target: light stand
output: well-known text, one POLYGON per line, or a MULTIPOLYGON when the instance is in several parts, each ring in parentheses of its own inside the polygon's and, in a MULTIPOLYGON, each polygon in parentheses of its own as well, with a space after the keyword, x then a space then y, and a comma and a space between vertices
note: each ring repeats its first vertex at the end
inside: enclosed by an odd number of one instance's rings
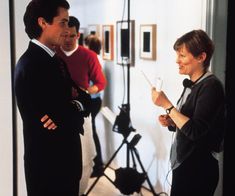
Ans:
POLYGON ((140 192, 141 186, 146 179, 148 181, 147 182, 153 195, 154 196, 158 196, 161 194, 157 194, 154 189, 146 172, 142 163, 141 162, 137 149, 135 147, 141 138, 140 134, 135 134, 130 143, 125 136, 121 144, 107 163, 103 170, 102 175, 99 175, 87 191, 83 196, 87 196, 92 190, 95 186, 101 177, 104 176, 122 192, 123 194, 127 195, 131 194, 135 192, 140 192), (127 150, 127 155, 126 168, 120 168, 116 170, 115 171, 116 177, 115 181, 112 181, 104 172, 109 166, 120 150, 123 146, 125 144, 126 144, 127 150), (139 173, 136 169, 136 160, 137 160, 142 170, 142 173, 139 173), (132 158, 133 167, 130 167, 130 154, 132 158))
POLYGON ((101 173, 92 184, 84 195, 85 196, 89 194, 95 186, 101 176, 104 176, 119 189, 122 193, 126 194, 130 194, 135 192, 139 192, 144 181, 147 180, 147 182, 153 195, 158 196, 160 195, 156 193, 142 164, 137 150, 135 146, 142 137, 138 134, 134 135, 134 136, 130 142, 127 139, 130 133, 135 130, 132 126, 130 116, 130 59, 130 4, 130 0, 128 0, 128 37, 127 35, 128 41, 128 47, 129 47, 127 56, 124 57, 127 58, 127 104, 122 104, 122 107, 119 107, 121 113, 117 117, 114 123, 113 130, 115 132, 123 134, 123 140, 121 144, 107 163, 103 169, 102 175, 101 173), (126 168, 120 168, 115 170, 116 178, 114 182, 104 172, 109 166, 120 150, 125 144, 127 148, 126 168), (136 160, 137 160, 143 173, 139 173, 136 169, 136 160), (130 154, 132 158, 133 167, 130 167, 130 154))

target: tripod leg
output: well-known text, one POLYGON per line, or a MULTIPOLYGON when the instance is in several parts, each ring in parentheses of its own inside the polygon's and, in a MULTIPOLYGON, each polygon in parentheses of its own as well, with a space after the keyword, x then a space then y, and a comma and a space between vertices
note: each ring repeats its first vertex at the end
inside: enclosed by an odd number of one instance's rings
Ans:
POLYGON ((129 168, 130 166, 130 150, 129 143, 127 143, 127 147, 126 152, 127 150, 126 155, 126 167, 129 168))
POLYGON ((137 169, 136 168, 136 163, 134 155, 132 148, 131 149, 130 153, 131 151, 131 155, 133 163, 133 168, 137 169))
POLYGON ((146 179, 150 188, 150 189, 154 196, 159 196, 155 191, 151 183, 146 171, 145 170, 141 161, 138 153, 136 148, 134 147, 132 147, 132 151, 134 152, 137 159, 140 165, 140 166, 146 177, 146 179))
MULTIPOLYGON (((103 170, 103 174, 104 176, 104 172, 106 169, 110 164, 117 154, 122 147, 127 141, 125 138, 119 147, 115 152, 111 158, 110 159, 105 166, 103 170)), ((98 176, 94 182, 92 184, 88 190, 85 194, 82 194, 85 196, 89 194, 92 190, 102 175, 101 175, 99 176, 98 176)))

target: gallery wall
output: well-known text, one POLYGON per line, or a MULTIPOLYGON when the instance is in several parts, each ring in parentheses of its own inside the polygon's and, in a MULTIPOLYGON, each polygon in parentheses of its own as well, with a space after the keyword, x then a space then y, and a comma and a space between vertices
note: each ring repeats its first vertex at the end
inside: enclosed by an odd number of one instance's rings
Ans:
MULTIPOLYGON (((172 141, 172 135, 167 129, 160 126, 157 120, 157 116, 165 112, 154 106, 151 100, 151 88, 142 73, 144 72, 151 82, 155 84, 155 77, 160 76, 163 80, 163 84, 162 88, 166 93, 172 102, 175 103, 181 93, 182 87, 181 83, 184 77, 178 74, 178 68, 175 62, 175 53, 172 46, 177 38, 188 31, 199 28, 206 29, 207 11, 209 1, 199 0, 177 0, 173 1, 169 0, 147 0, 143 1, 139 0, 131 0, 130 5, 130 12, 131 20, 135 20, 135 62, 134 66, 130 68, 130 113, 132 124, 136 131, 130 134, 130 139, 137 133, 142 136, 136 147, 139 152, 140 157, 154 187, 157 192, 163 191, 169 192, 170 187, 169 183, 171 179, 169 163, 169 152, 172 141), (156 60, 147 60, 140 58, 140 25, 155 24, 157 28, 156 33, 156 60)), ((123 13, 124 1, 116 0, 78 0, 69 0, 71 7, 70 14, 78 17, 81 23, 81 28, 88 28, 90 24, 109 25, 114 25, 114 59, 110 61, 105 60, 103 65, 104 71, 108 80, 108 85, 104 92, 104 100, 103 105, 109 107, 116 115, 121 110, 117 107, 126 102, 126 96, 125 91, 126 85, 123 81, 123 72, 126 73, 126 69, 116 63, 117 58, 116 54, 117 50, 116 35, 116 22, 127 17, 127 11, 123 13)), ((0 117, 1 121, 0 126, 0 195, 12 196, 12 125, 10 55, 10 50, 8 1, 5 0, 0 2, 0 23, 2 28, 0 40, 1 56, 0 60, 1 64, 0 69, 0 117)), ((100 112, 98 119, 98 131, 101 139, 103 156, 105 161, 109 159, 121 143, 123 138, 121 135, 112 131, 112 126, 100 112)), ((22 18, 29 0, 23 0, 19 1, 15 1, 16 47, 16 61, 27 47, 29 40, 24 31, 24 27, 22 18)), ((21 119, 18 114, 18 172, 18 196, 26 196, 26 191, 24 178, 23 159, 23 140, 21 119)), ((112 166, 117 167, 125 166, 126 153, 124 148, 118 154, 112 166)), ((223 68, 219 67, 219 73, 223 72, 223 68)), ((220 17, 220 24, 224 24, 220 17)), ((221 38, 222 34, 218 37, 221 38)))
POLYGON ((10 50, 10 40, 9 17, 9 8, 8 1, 0 1, 0 24, 1 28, 0 45, 0 195, 4 196, 8 196, 12 195, 13 191, 13 176, 12 155, 12 106, 11 83, 11 73, 10 50))
MULTIPOLYGON (((19 58, 27 48, 28 47, 29 39, 26 34, 25 31, 23 21, 23 15, 26 9, 27 4, 31 1, 29 0, 25 0, 19 1, 15 0, 15 14, 16 34, 15 44, 16 50, 16 62, 19 58)), ((26 189, 24 172, 23 151, 24 153, 23 136, 22 121, 17 107, 17 147, 18 145, 17 151, 17 155, 16 155, 18 160, 17 171, 18 169, 17 182, 18 186, 17 193, 18 191, 18 196, 25 196, 26 194, 26 189)))
MULTIPOLYGON (((163 84, 162 89, 166 92, 172 103, 176 103, 183 87, 181 83, 185 76, 178 75, 178 66, 175 62, 175 53, 172 47, 177 38, 188 31, 201 28, 205 30, 206 24, 206 14, 207 6, 206 1, 190 0, 161 1, 151 0, 142 1, 140 0, 131 1, 130 2, 130 19, 135 21, 135 37, 134 41, 135 49, 135 65, 130 68, 130 112, 132 124, 136 131, 129 136, 130 140, 134 134, 140 134, 142 137, 136 147, 139 152, 140 157, 154 187, 157 192, 162 191, 169 192, 171 178, 171 174, 169 164, 169 153, 172 140, 172 134, 165 128, 161 127, 157 120, 157 116, 165 112, 165 111, 153 105, 151 99, 151 88, 142 73, 146 75, 153 84, 155 84, 155 78, 160 76, 163 80, 163 84), (140 26, 154 24, 157 26, 156 49, 156 60, 145 60, 140 57, 140 26)), ((101 30, 103 25, 114 25, 114 61, 105 61, 104 68, 108 81, 108 86, 103 95, 109 94, 109 98, 104 97, 103 105, 109 107, 116 115, 120 111, 118 107, 123 103, 123 97, 125 98, 124 103, 126 103, 126 94, 123 96, 127 86, 123 84, 124 77, 123 72, 123 66, 117 64, 117 51, 120 49, 117 43, 117 37, 118 35, 116 22, 122 20, 122 18, 127 19, 127 9, 123 10, 125 1, 115 0, 111 1, 105 0, 99 1, 91 0, 81 4, 85 10, 83 13, 78 12, 80 6, 80 2, 72 0, 71 5, 70 14, 77 16, 81 23, 81 27, 89 29, 89 25, 100 25, 101 30)), ((122 135, 112 132, 112 126, 104 129, 102 125, 98 129, 102 142, 103 153, 107 161, 122 142, 122 135), (108 134, 109 139, 105 139, 108 134)), ((126 155, 125 148, 117 154, 113 167, 125 167, 126 155)), ((125 67, 124 72, 126 73, 125 67)))
MULTIPOLYGON (((210 69, 224 82, 225 72, 226 23, 227 1, 222 2, 215 0, 200 1, 188 0, 163 1, 149 0, 130 0, 130 19, 135 21, 135 64, 130 70, 130 101, 132 125, 142 137, 137 146, 141 158, 153 184, 157 191, 169 191, 169 183, 171 178, 171 174, 169 166, 169 152, 172 141, 172 136, 166 128, 161 127, 157 121, 157 116, 165 112, 161 109, 157 108, 152 104, 150 94, 150 87, 142 73, 144 72, 152 83, 155 83, 155 78, 159 76, 163 79, 163 89, 174 104, 177 100, 183 88, 181 84, 185 76, 178 75, 178 66, 175 62, 175 53, 172 47, 177 38, 183 34, 191 30, 200 28, 207 31, 213 40, 216 46, 214 58, 212 59, 213 65, 210 69), (156 37, 156 60, 145 60, 140 57, 140 50, 141 46, 140 37, 140 25, 153 24, 157 26, 156 37)), ((70 0, 71 5, 70 14, 77 16, 81 23, 82 28, 89 28, 90 25, 100 25, 102 30, 102 25, 114 25, 114 61, 105 61, 104 68, 108 81, 108 85, 104 93, 105 96, 103 105, 109 107, 116 115, 120 111, 118 107, 123 103, 123 96, 126 104, 126 84, 124 85, 123 67, 117 64, 117 52, 118 48, 117 41, 117 21, 127 18, 127 9, 124 3, 129 1, 111 1, 105 0, 99 1, 91 0, 81 3, 75 0, 70 0), (80 6, 84 8, 84 12, 79 12, 80 6)), ((106 120, 104 120, 109 126, 103 127, 102 122, 98 130, 101 138, 104 157, 108 160, 119 146, 122 140, 122 136, 112 132, 112 125, 106 120)), ((218 156, 220 163, 221 178, 215 195, 222 195, 222 187, 223 153, 218 156)), ((125 151, 118 154, 114 167, 121 167, 125 162, 125 151)), ((103 117, 100 113, 100 117, 103 121, 103 117)))

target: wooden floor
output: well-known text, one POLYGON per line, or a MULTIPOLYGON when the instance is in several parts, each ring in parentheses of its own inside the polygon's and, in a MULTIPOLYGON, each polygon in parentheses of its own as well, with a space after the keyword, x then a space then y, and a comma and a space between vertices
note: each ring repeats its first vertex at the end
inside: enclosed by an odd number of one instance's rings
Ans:
MULTIPOLYGON (((105 176, 101 176, 103 177, 100 177, 95 185, 91 190, 88 195, 91 196, 122 196, 125 194, 123 194, 117 189, 113 183, 108 180, 105 176)), ((153 194, 145 188, 141 188, 141 189, 140 193, 133 193, 132 196, 152 196, 153 194)), ((115 174, 113 169, 108 168, 105 170, 105 174, 113 181, 115 178, 115 174)), ((86 192, 87 194, 88 189, 89 189, 96 179, 97 178, 91 178, 89 182, 89 184, 88 188, 86 192)))

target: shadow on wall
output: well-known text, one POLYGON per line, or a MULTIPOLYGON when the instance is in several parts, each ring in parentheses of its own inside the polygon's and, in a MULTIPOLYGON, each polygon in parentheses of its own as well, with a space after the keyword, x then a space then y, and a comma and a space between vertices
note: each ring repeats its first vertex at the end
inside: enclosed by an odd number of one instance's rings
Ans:
MULTIPOLYGON (((107 83, 107 85, 103 93, 103 101, 102 105, 105 106, 106 106, 112 110, 113 110, 113 101, 112 103, 113 97, 111 96, 113 96, 112 92, 113 90, 112 85, 113 87, 113 83, 111 75, 115 71, 111 69, 114 68, 114 63, 112 62, 105 62, 103 66, 104 73, 106 77, 107 83)), ((106 152, 102 153, 107 157, 104 157, 104 161, 107 162, 107 161, 112 155, 115 150, 113 137, 112 126, 108 120, 104 118, 104 125, 105 131, 104 129, 105 134, 105 138, 106 152)))

